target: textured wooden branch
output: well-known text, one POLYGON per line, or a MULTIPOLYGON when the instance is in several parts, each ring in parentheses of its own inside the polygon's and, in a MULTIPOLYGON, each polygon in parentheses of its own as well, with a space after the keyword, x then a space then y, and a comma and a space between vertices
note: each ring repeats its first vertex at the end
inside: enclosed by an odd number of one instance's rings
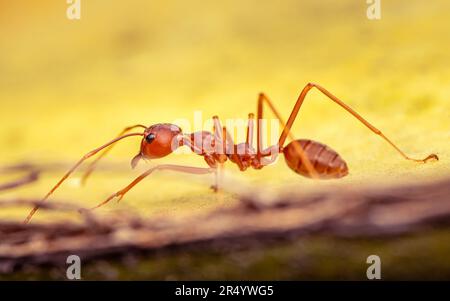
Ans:
MULTIPOLYGON (((252 197, 241 197, 241 202, 232 208, 216 210, 207 214, 181 219, 143 219, 137 216, 116 216, 106 219, 101 219, 91 216, 81 223, 72 222, 22 225, 21 223, 0 221, 0 271, 7 273, 25 264, 53 264, 64 262, 66 254, 77 254, 85 260, 112 255, 123 255, 136 250, 144 251, 162 249, 172 246, 186 246, 202 242, 214 242, 233 243, 250 238, 284 238, 321 233, 341 237, 365 237, 397 235, 432 227, 448 227, 450 219, 450 179, 444 179, 433 183, 382 187, 350 188, 346 189, 338 188, 304 194, 288 194, 266 201, 252 197)), ((74 206, 53 202, 45 205, 44 210, 73 210, 74 206)), ((12 200, 0 202, 0 206, 35 204, 33 200, 12 200)))

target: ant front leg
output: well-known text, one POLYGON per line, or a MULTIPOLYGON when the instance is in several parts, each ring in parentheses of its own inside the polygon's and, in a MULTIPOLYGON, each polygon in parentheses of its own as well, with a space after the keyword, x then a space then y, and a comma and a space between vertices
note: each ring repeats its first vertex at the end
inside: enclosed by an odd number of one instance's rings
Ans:
MULTIPOLYGON (((57 183, 46 195, 40 202, 45 202, 54 191, 73 173, 83 162, 109 146, 125 138, 135 136, 143 136, 143 133, 131 133, 116 138, 98 148, 93 150, 86 154, 70 169, 57 183)), ((29 223, 29 222, 33 216, 37 211, 39 209, 39 205, 36 205, 30 212, 24 221, 25 224, 29 223)))
POLYGON ((210 189, 214 192, 216 193, 219 192, 220 183, 223 177, 223 166, 224 165, 220 164, 215 168, 214 175, 214 184, 210 186, 210 189))
POLYGON ((157 170, 171 170, 185 173, 194 174, 206 174, 214 172, 216 170, 213 168, 207 168, 195 167, 176 165, 165 164, 163 165, 158 165, 149 169, 145 172, 139 176, 127 186, 112 195, 104 201, 91 209, 95 209, 100 207, 104 205, 113 199, 117 197, 119 202, 126 193, 146 177, 152 173, 157 170))
POLYGON ((398 152, 402 155, 405 159, 417 162, 425 163, 430 160, 438 160, 438 156, 435 154, 429 154, 426 158, 422 159, 418 159, 412 158, 408 156, 378 129, 371 124, 365 119, 350 107, 342 101, 328 91, 324 88, 317 84, 312 83, 308 83, 301 92, 294 107, 288 120, 281 136, 279 140, 279 145, 282 146, 290 132, 292 126, 307 94, 312 88, 316 88, 334 102, 343 108, 352 115, 356 118, 374 133, 380 136, 387 142, 398 152))

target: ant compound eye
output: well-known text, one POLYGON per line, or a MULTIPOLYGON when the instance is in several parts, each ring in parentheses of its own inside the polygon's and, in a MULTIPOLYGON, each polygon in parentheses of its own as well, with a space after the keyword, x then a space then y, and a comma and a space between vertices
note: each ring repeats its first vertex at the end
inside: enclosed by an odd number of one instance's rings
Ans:
POLYGON ((147 143, 150 143, 148 144, 152 143, 155 138, 155 134, 153 133, 149 133, 151 134, 147 135, 145 139, 147 143))

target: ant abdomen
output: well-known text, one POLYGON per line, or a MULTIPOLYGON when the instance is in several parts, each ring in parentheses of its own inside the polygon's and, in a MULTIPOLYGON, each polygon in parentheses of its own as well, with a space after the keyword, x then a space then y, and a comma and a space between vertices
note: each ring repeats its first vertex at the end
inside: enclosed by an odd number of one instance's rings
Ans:
POLYGON ((295 172, 307 177, 311 177, 304 163, 301 159, 294 144, 298 142, 320 178, 323 179, 340 178, 346 176, 348 173, 348 168, 346 163, 337 152, 326 145, 309 139, 298 139, 300 140, 293 141, 283 148, 283 151, 287 165, 295 172))

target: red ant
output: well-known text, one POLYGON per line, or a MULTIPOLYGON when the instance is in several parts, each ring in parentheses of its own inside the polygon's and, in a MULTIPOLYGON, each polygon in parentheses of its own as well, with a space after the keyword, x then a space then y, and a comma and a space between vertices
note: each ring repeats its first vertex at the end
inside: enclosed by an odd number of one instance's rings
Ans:
MULTIPOLYGON (((405 159, 424 163, 430 160, 438 160, 437 154, 431 154, 424 159, 412 159, 404 153, 379 130, 367 121, 351 108, 320 85, 308 83, 301 92, 286 124, 268 97, 264 93, 259 94, 257 105, 257 148, 255 152, 252 142, 254 114, 249 114, 246 143, 235 144, 226 128, 222 127, 217 116, 213 116, 214 126, 213 133, 205 131, 198 132, 191 134, 183 134, 181 128, 175 125, 166 123, 153 125, 149 127, 142 125, 136 125, 124 129, 118 137, 98 148, 91 151, 82 157, 60 180, 47 194, 42 200, 43 203, 85 160, 106 149, 96 160, 91 163, 82 179, 83 183, 92 171, 99 160, 108 153, 114 143, 125 138, 135 136, 143 136, 139 153, 130 161, 133 169, 140 159, 155 159, 167 156, 177 148, 184 145, 204 158, 210 168, 205 168, 165 164, 152 167, 138 177, 123 189, 115 193, 92 209, 100 207, 116 197, 120 199, 133 187, 156 170, 170 170, 193 174, 206 174, 216 172, 216 185, 212 187, 217 190, 217 168, 228 160, 238 165, 239 169, 243 171, 249 167, 260 169, 269 163, 280 153, 284 154, 287 165, 295 172, 304 176, 317 179, 340 178, 348 174, 347 164, 336 152, 324 144, 308 139, 295 140, 290 130, 294 122, 307 93, 314 87, 355 117, 374 133, 380 136, 401 154, 405 159), (261 150, 262 135, 260 124, 263 117, 263 106, 265 102, 284 127, 277 144, 261 150), (126 133, 135 128, 144 128, 144 133, 126 133), (284 146, 287 136, 293 141, 284 146)), ((35 206, 23 222, 27 224, 40 206, 35 206)))

